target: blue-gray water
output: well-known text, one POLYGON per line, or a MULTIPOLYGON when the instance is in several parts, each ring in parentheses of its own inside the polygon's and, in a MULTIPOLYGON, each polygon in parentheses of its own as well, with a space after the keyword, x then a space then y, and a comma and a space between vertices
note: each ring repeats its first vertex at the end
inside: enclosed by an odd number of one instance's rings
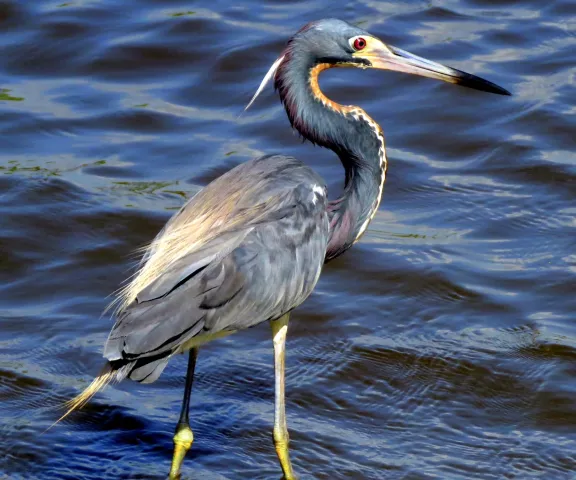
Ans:
MULTIPOLYGON (((158 382, 147 386, 128 382, 108 388, 79 413, 42 435, 60 413, 53 408, 80 391, 101 368, 101 350, 112 321, 101 313, 133 264, 131 252, 151 239, 183 200, 225 170, 256 155, 276 152, 297 155, 324 175, 334 198, 342 184, 342 170, 333 154, 302 142, 292 133, 276 95, 269 88, 249 113, 237 117, 291 33, 310 20, 334 15, 357 24, 399 47, 489 79, 513 91, 514 97, 499 97, 429 80, 378 71, 331 71, 323 75, 322 86, 335 101, 363 106, 385 129, 390 162, 383 203, 365 238, 343 257, 327 266, 313 296, 294 315, 288 342, 288 411, 293 463, 302 479, 468 480, 473 479, 573 479, 576 475, 576 219, 576 68, 576 5, 572 0, 503 2, 489 0, 205 2, 177 0, 0 0, 0 479, 159 479, 167 477, 184 378, 185 358, 176 358, 158 382)), ((271 439, 273 412, 272 350, 269 329, 264 325, 209 345, 200 352, 192 403, 192 425, 197 439, 184 464, 183 479, 280 479, 280 473, 271 439)))

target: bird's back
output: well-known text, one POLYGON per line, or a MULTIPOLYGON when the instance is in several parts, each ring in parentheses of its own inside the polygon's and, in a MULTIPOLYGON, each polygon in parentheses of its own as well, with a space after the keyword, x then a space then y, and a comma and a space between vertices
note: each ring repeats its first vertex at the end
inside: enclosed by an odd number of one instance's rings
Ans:
POLYGON ((120 365, 126 375, 135 380, 149 382, 157 378, 171 355, 202 341, 279 317, 303 302, 313 289, 323 265, 329 230, 326 208, 326 191, 322 180, 313 170, 294 158, 282 156, 267 156, 242 164, 210 183, 173 216, 149 247, 139 271, 122 294, 122 306, 105 348, 104 357, 120 365))

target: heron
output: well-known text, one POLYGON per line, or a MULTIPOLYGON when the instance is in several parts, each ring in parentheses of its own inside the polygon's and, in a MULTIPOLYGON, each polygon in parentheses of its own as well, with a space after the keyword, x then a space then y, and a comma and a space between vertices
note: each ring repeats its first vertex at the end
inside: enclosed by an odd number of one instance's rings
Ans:
POLYGON ((341 255, 360 239, 379 208, 388 165, 382 129, 361 107, 338 104, 324 95, 319 86, 318 74, 333 67, 370 68, 398 71, 433 78, 495 94, 510 95, 508 91, 484 79, 420 57, 384 42, 363 29, 338 19, 324 19, 306 24, 290 38, 284 50, 268 70, 247 109, 272 79, 293 128, 312 143, 330 149, 337 155, 345 170, 343 193, 335 200, 329 201, 324 180, 304 163, 290 156, 268 155, 240 164, 210 183, 189 200, 168 222, 146 249, 136 273, 119 293, 115 322, 104 347, 105 367, 87 388, 69 403, 64 417, 90 400, 95 393, 111 382, 128 378, 141 383, 155 382, 173 355, 188 352, 188 361, 181 411, 173 439, 174 447, 169 478, 179 478, 183 460, 194 439, 189 418, 189 408, 198 348, 207 342, 265 322, 271 325, 274 354, 275 390, 273 440, 284 478, 290 480, 296 479, 289 455, 289 437, 285 412, 285 345, 291 312, 312 293, 325 263, 341 255))

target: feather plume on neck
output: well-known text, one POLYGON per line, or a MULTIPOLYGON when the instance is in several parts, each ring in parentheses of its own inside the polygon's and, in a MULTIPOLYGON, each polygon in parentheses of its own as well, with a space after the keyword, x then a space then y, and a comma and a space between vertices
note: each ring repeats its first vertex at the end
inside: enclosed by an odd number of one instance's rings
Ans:
POLYGON ((265 87, 274 76, 278 68, 286 56, 283 55, 277 59, 272 65, 264 77, 257 90, 244 110, 245 111, 253 104, 257 97, 258 97, 265 87))

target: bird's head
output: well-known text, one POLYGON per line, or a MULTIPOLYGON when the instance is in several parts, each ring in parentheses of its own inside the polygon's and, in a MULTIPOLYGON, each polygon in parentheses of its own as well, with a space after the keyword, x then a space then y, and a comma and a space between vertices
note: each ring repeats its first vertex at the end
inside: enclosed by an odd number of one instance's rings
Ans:
POLYGON ((272 66, 262 82, 258 90, 246 108, 250 106, 269 80, 276 75, 278 81, 278 68, 282 66, 289 70, 289 65, 307 65, 310 69, 322 64, 323 68, 340 67, 371 68, 396 71, 433 78, 487 92, 503 95, 511 95, 508 91, 484 79, 420 57, 388 44, 366 31, 339 19, 325 19, 308 23, 290 39, 285 50, 272 66))

